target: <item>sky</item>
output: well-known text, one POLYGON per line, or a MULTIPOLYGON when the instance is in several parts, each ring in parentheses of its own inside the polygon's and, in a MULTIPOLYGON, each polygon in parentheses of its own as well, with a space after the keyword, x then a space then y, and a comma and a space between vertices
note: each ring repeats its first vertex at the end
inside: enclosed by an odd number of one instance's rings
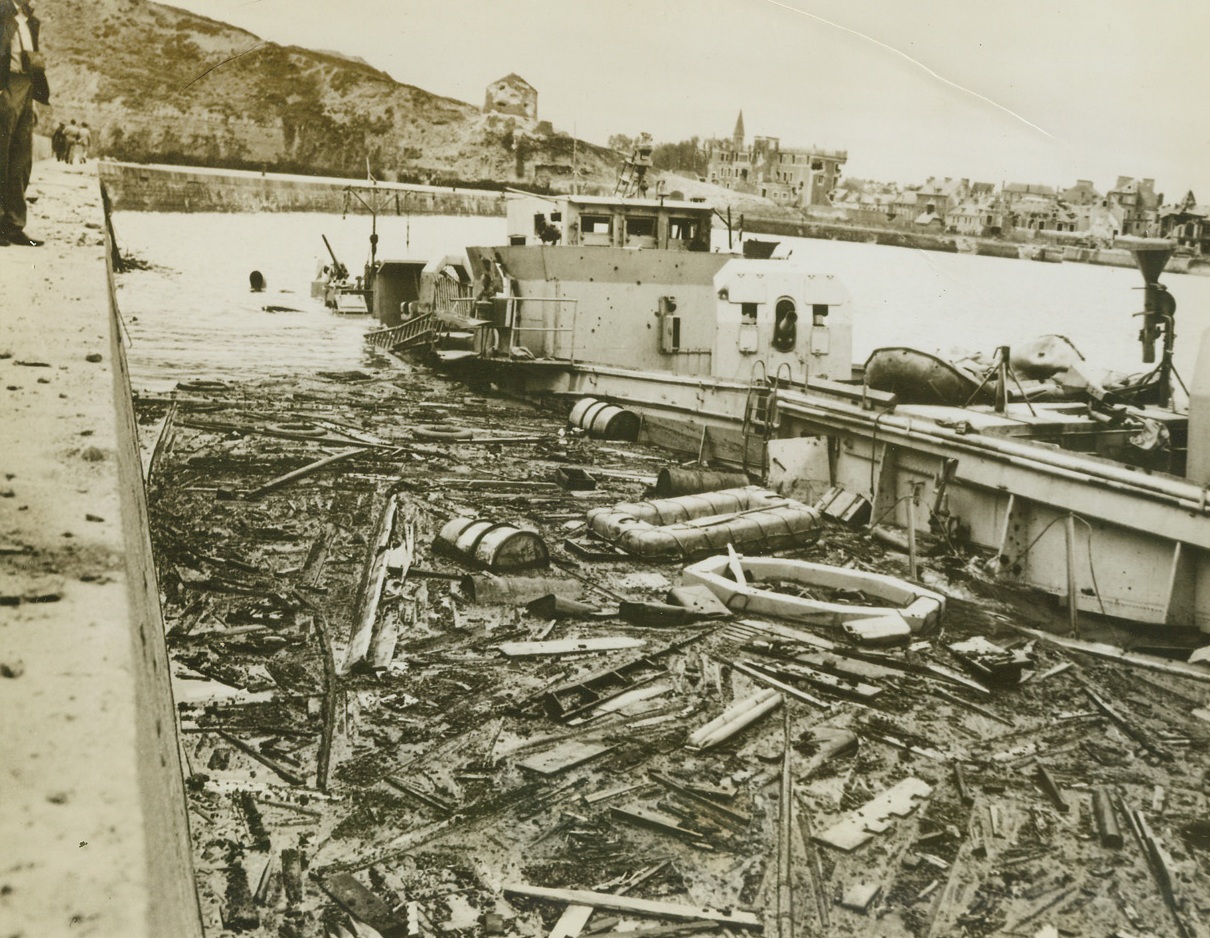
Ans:
POLYGON ((931 176, 1063 186, 1088 178, 1103 192, 1121 175, 1152 179, 1169 202, 1191 190, 1210 203, 1210 57, 1203 51, 1210 32, 1210 3, 1197 0, 726 0, 173 0, 173 5, 234 24, 272 41, 356 55, 408 85, 480 105, 489 82, 515 71, 538 89, 539 117, 584 139, 604 145, 611 134, 651 133, 657 142, 730 135, 742 108, 747 135, 779 136, 784 147, 809 146, 848 151, 844 175, 916 184, 931 176))

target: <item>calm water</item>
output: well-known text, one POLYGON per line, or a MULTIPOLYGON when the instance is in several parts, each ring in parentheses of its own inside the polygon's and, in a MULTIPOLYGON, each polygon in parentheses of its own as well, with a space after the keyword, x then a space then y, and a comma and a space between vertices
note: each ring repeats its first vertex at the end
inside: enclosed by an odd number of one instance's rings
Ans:
MULTIPOLYGON (((336 317, 308 294, 317 265, 327 256, 320 236, 325 233, 342 261, 356 272, 368 254, 369 219, 310 213, 219 214, 117 213, 114 224, 122 249, 153 265, 153 269, 121 275, 119 299, 131 335, 130 362, 135 390, 164 391, 179 381, 203 378, 238 379, 267 375, 356 368, 383 361, 364 346, 363 334, 374 326, 367 317, 336 317), (259 295, 249 292, 248 275, 253 269, 263 272, 269 288, 259 295), (297 312, 266 312, 269 305, 294 308, 297 312)), ((1089 359, 1110 369, 1142 371, 1134 313, 1142 308, 1141 276, 1133 270, 1067 263, 1053 264, 786 237, 782 246, 814 269, 840 276, 854 300, 854 356, 859 362, 878 346, 905 344, 932 350, 985 350, 1048 333, 1066 334, 1089 359)), ((460 251, 465 245, 503 242, 504 219, 418 216, 379 218, 379 257, 424 259, 460 251)), ((1210 326, 1210 277, 1169 275, 1164 280, 1178 300, 1178 368, 1188 381, 1201 331, 1210 326)), ((726 232, 715 232, 715 243, 725 245, 726 232)))

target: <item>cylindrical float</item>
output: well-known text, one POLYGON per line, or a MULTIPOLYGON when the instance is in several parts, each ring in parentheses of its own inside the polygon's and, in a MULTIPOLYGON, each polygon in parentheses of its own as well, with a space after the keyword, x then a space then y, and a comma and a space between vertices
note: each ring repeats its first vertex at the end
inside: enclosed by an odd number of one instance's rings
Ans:
POLYGON ((554 594, 574 600, 582 595, 583 586, 578 580, 567 578, 546 577, 494 576, 490 574, 476 574, 464 577, 460 584, 460 591, 468 600, 485 605, 523 605, 541 597, 554 594))
POLYGON ((546 566, 549 558, 545 543, 539 534, 509 524, 474 518, 461 517, 450 520, 438 533, 434 546, 461 558, 472 561, 492 571, 515 570, 546 566))
POLYGON ((638 415, 613 404, 593 398, 583 398, 575 404, 569 416, 569 424, 584 430, 592 437, 601 439, 632 442, 638 439, 641 423, 638 415))
POLYGON ((673 467, 660 469, 655 486, 655 495, 661 498, 744 487, 749 484, 748 477, 742 473, 731 473, 700 469, 673 467))

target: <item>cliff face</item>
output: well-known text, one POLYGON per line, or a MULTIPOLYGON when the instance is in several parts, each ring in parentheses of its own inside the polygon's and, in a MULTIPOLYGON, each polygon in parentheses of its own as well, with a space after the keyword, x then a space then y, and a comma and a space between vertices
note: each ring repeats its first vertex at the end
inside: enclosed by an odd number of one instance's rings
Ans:
POLYGON ((54 98, 43 131, 71 118, 91 124, 99 151, 120 159, 195 163, 364 176, 368 165, 378 178, 434 182, 488 180, 566 187, 576 167, 582 182, 611 187, 617 172, 618 158, 608 150, 499 115, 484 115, 474 106, 398 82, 363 62, 330 53, 276 45, 230 25, 145 0, 42 0, 38 5, 54 98))

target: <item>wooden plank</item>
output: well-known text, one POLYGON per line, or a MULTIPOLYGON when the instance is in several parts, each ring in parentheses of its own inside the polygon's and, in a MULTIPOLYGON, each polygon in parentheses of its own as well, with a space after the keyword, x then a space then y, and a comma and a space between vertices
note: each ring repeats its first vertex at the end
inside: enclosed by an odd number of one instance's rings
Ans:
POLYGON ((1072 651, 1081 652, 1097 657, 1113 660, 1146 669, 1188 678, 1203 682, 1210 682, 1210 669, 1197 665, 1129 651, 1114 645, 1077 639, 1019 626, 1015 626, 1016 630, 1028 635, 1038 638, 1072 651))
POLYGON ((876 664, 842 656, 837 654, 817 653, 802 653, 794 656, 793 660, 816 669, 854 680, 899 679, 903 672, 876 664))
POLYGON ((334 463, 366 451, 366 446, 357 446, 322 458, 298 469, 278 477, 244 494, 243 499, 254 500, 288 483, 307 476, 334 463))
POLYGON ((723 663, 727 664, 735 670, 745 674, 757 681, 780 691, 785 694, 803 702, 808 703, 826 710, 831 709, 831 704, 827 701, 819 699, 762 672, 754 669, 740 662, 730 662, 723 660, 723 663))
POLYGON ((348 873, 338 873, 319 881, 321 886, 335 902, 353 917, 375 929, 386 938, 406 938, 406 923, 399 921, 387 904, 348 873))
POLYGON ((722 927, 718 922, 710 921, 690 921, 685 923, 624 931, 593 932, 593 938, 669 938, 676 935, 690 935, 717 931, 722 927))
POLYGON ((592 906, 580 905, 568 905, 552 929, 547 938, 575 938, 580 934, 595 910, 592 906))
POLYGON ((577 740, 571 740, 553 749, 535 755, 517 764, 524 768, 545 775, 554 775, 578 766, 615 748, 613 745, 581 742, 577 740))
POLYGON ((561 640, 505 642, 494 647, 508 657, 526 657, 550 655, 563 655, 640 647, 646 644, 645 640, 624 636, 604 636, 561 640))
POLYGON ((759 917, 752 912, 736 909, 729 911, 718 910, 709 907, 642 899, 588 890, 560 889, 542 887, 516 882, 504 884, 503 891, 507 894, 589 906, 632 914, 684 920, 700 920, 717 922, 724 925, 761 930, 763 926, 759 917))
POLYGON ((342 667, 342 673, 346 674, 363 665, 370 650, 373 629, 377 618, 377 612, 387 571, 388 549, 393 530, 397 506, 397 496, 390 495, 378 522, 375 538, 371 548, 360 592, 356 627, 351 638, 342 667))
POLYGON ((894 817, 906 817, 914 811, 920 801, 931 794, 933 787, 919 778, 909 777, 883 792, 827 830, 814 836, 817 841, 844 851, 851 851, 865 844, 877 834, 889 829, 894 817))
POLYGON ((676 818, 643 808, 629 808, 613 807, 610 814, 618 819, 685 838, 696 843, 704 839, 703 833, 683 826, 676 818))
POLYGON ((881 688, 852 678, 836 676, 792 661, 774 662, 758 662, 750 660, 746 663, 763 671, 785 678, 797 678, 820 689, 869 702, 883 692, 881 688))

